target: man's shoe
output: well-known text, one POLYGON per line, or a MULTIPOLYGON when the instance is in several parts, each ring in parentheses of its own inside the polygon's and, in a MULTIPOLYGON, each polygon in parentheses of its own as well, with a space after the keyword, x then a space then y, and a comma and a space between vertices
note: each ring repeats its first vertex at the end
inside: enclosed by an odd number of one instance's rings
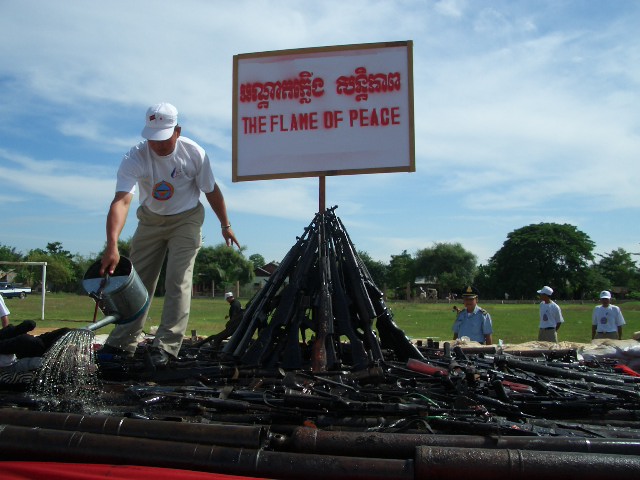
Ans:
POLYGON ((129 358, 133 357, 133 353, 127 351, 104 343, 103 347, 96 351, 97 356, 107 356, 107 355, 116 357, 129 358))
POLYGON ((161 348, 157 347, 150 347, 150 354, 151 360, 153 364, 156 368, 161 367, 165 367, 169 364, 170 354, 161 348))

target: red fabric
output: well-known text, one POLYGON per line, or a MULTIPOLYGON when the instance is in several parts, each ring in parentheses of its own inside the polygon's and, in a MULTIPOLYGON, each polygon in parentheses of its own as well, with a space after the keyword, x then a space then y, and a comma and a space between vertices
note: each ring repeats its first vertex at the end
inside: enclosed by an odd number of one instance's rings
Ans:
POLYGON ((625 374, 630 376, 639 377, 640 377, 640 374, 627 366, 622 364, 619 364, 614 366, 614 370, 619 373, 625 374))
POLYGON ((133 479, 174 480, 240 480, 255 479, 255 477, 247 477, 185 470, 129 465, 112 465, 46 462, 30 462, 9 461, 0 463, 0 477, 4 480, 33 480, 37 479, 58 480, 129 480, 133 479))

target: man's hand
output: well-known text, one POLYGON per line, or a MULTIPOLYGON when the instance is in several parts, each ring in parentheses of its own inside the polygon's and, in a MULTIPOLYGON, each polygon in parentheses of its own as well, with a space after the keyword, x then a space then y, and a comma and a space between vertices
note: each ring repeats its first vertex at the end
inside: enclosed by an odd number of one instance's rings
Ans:
POLYGON ((226 245, 230 247, 232 247, 234 243, 240 249, 241 247, 235 236, 235 235, 233 231, 230 227, 228 228, 223 228, 222 231, 222 236, 224 237, 226 245))
POLYGON ((99 272, 101 277, 102 277, 107 273, 112 276, 120 260, 120 255, 117 247, 115 248, 105 250, 101 260, 101 267, 99 272))

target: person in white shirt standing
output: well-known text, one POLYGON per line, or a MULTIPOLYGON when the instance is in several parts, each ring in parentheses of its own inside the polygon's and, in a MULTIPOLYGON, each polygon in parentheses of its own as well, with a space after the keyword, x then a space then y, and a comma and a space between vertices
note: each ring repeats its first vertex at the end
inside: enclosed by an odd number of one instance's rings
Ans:
POLYGON ((622 328, 625 322, 620 308, 610 304, 611 300, 611 292, 604 290, 600 294, 601 305, 595 307, 592 316, 592 339, 603 338, 622 340, 622 328))
MULTIPOLYGON (((108 213, 106 225, 107 243, 101 261, 100 275, 112 274, 119 262, 118 239, 123 228, 137 184, 139 189, 140 205, 137 211, 138 225, 131 242, 130 260, 151 297, 154 293, 165 257, 167 261, 164 305, 160 324, 150 349, 151 359, 156 367, 166 366, 171 357, 177 357, 188 323, 191 300, 194 262, 201 245, 205 210, 199 199, 202 192, 219 220, 223 237, 228 246, 239 245, 230 224, 223 195, 215 180, 208 156, 202 147, 190 139, 181 136, 177 109, 167 102, 151 106, 146 113, 146 125, 141 134, 146 139, 135 146, 124 156, 117 174, 116 192, 108 213)), ((137 337, 142 331, 147 315, 126 324, 117 325, 106 340, 102 352, 130 356, 135 352, 137 337)))
POLYGON ((540 309, 540 319, 538 340, 541 341, 558 342, 557 332, 564 321, 562 314, 561 309, 551 298, 554 292, 552 288, 548 286, 544 286, 543 288, 537 291, 541 298, 540 309))
POLYGON ((9 324, 9 318, 10 312, 8 308, 7 308, 3 298, 1 294, 0 295, 0 317, 2 328, 7 327, 9 324))

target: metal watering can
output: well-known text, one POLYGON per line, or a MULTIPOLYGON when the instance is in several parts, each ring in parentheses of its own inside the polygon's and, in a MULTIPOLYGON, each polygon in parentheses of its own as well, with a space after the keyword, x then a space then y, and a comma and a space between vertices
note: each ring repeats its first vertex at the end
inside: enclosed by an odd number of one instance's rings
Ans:
POLYGON ((106 315, 103 319, 84 328, 93 331, 113 323, 118 324, 125 324, 135 320, 143 315, 149 304, 150 299, 147 291, 129 259, 122 256, 112 275, 100 276, 101 263, 100 259, 91 265, 84 276, 82 284, 84 289, 96 302, 98 307, 106 315))

